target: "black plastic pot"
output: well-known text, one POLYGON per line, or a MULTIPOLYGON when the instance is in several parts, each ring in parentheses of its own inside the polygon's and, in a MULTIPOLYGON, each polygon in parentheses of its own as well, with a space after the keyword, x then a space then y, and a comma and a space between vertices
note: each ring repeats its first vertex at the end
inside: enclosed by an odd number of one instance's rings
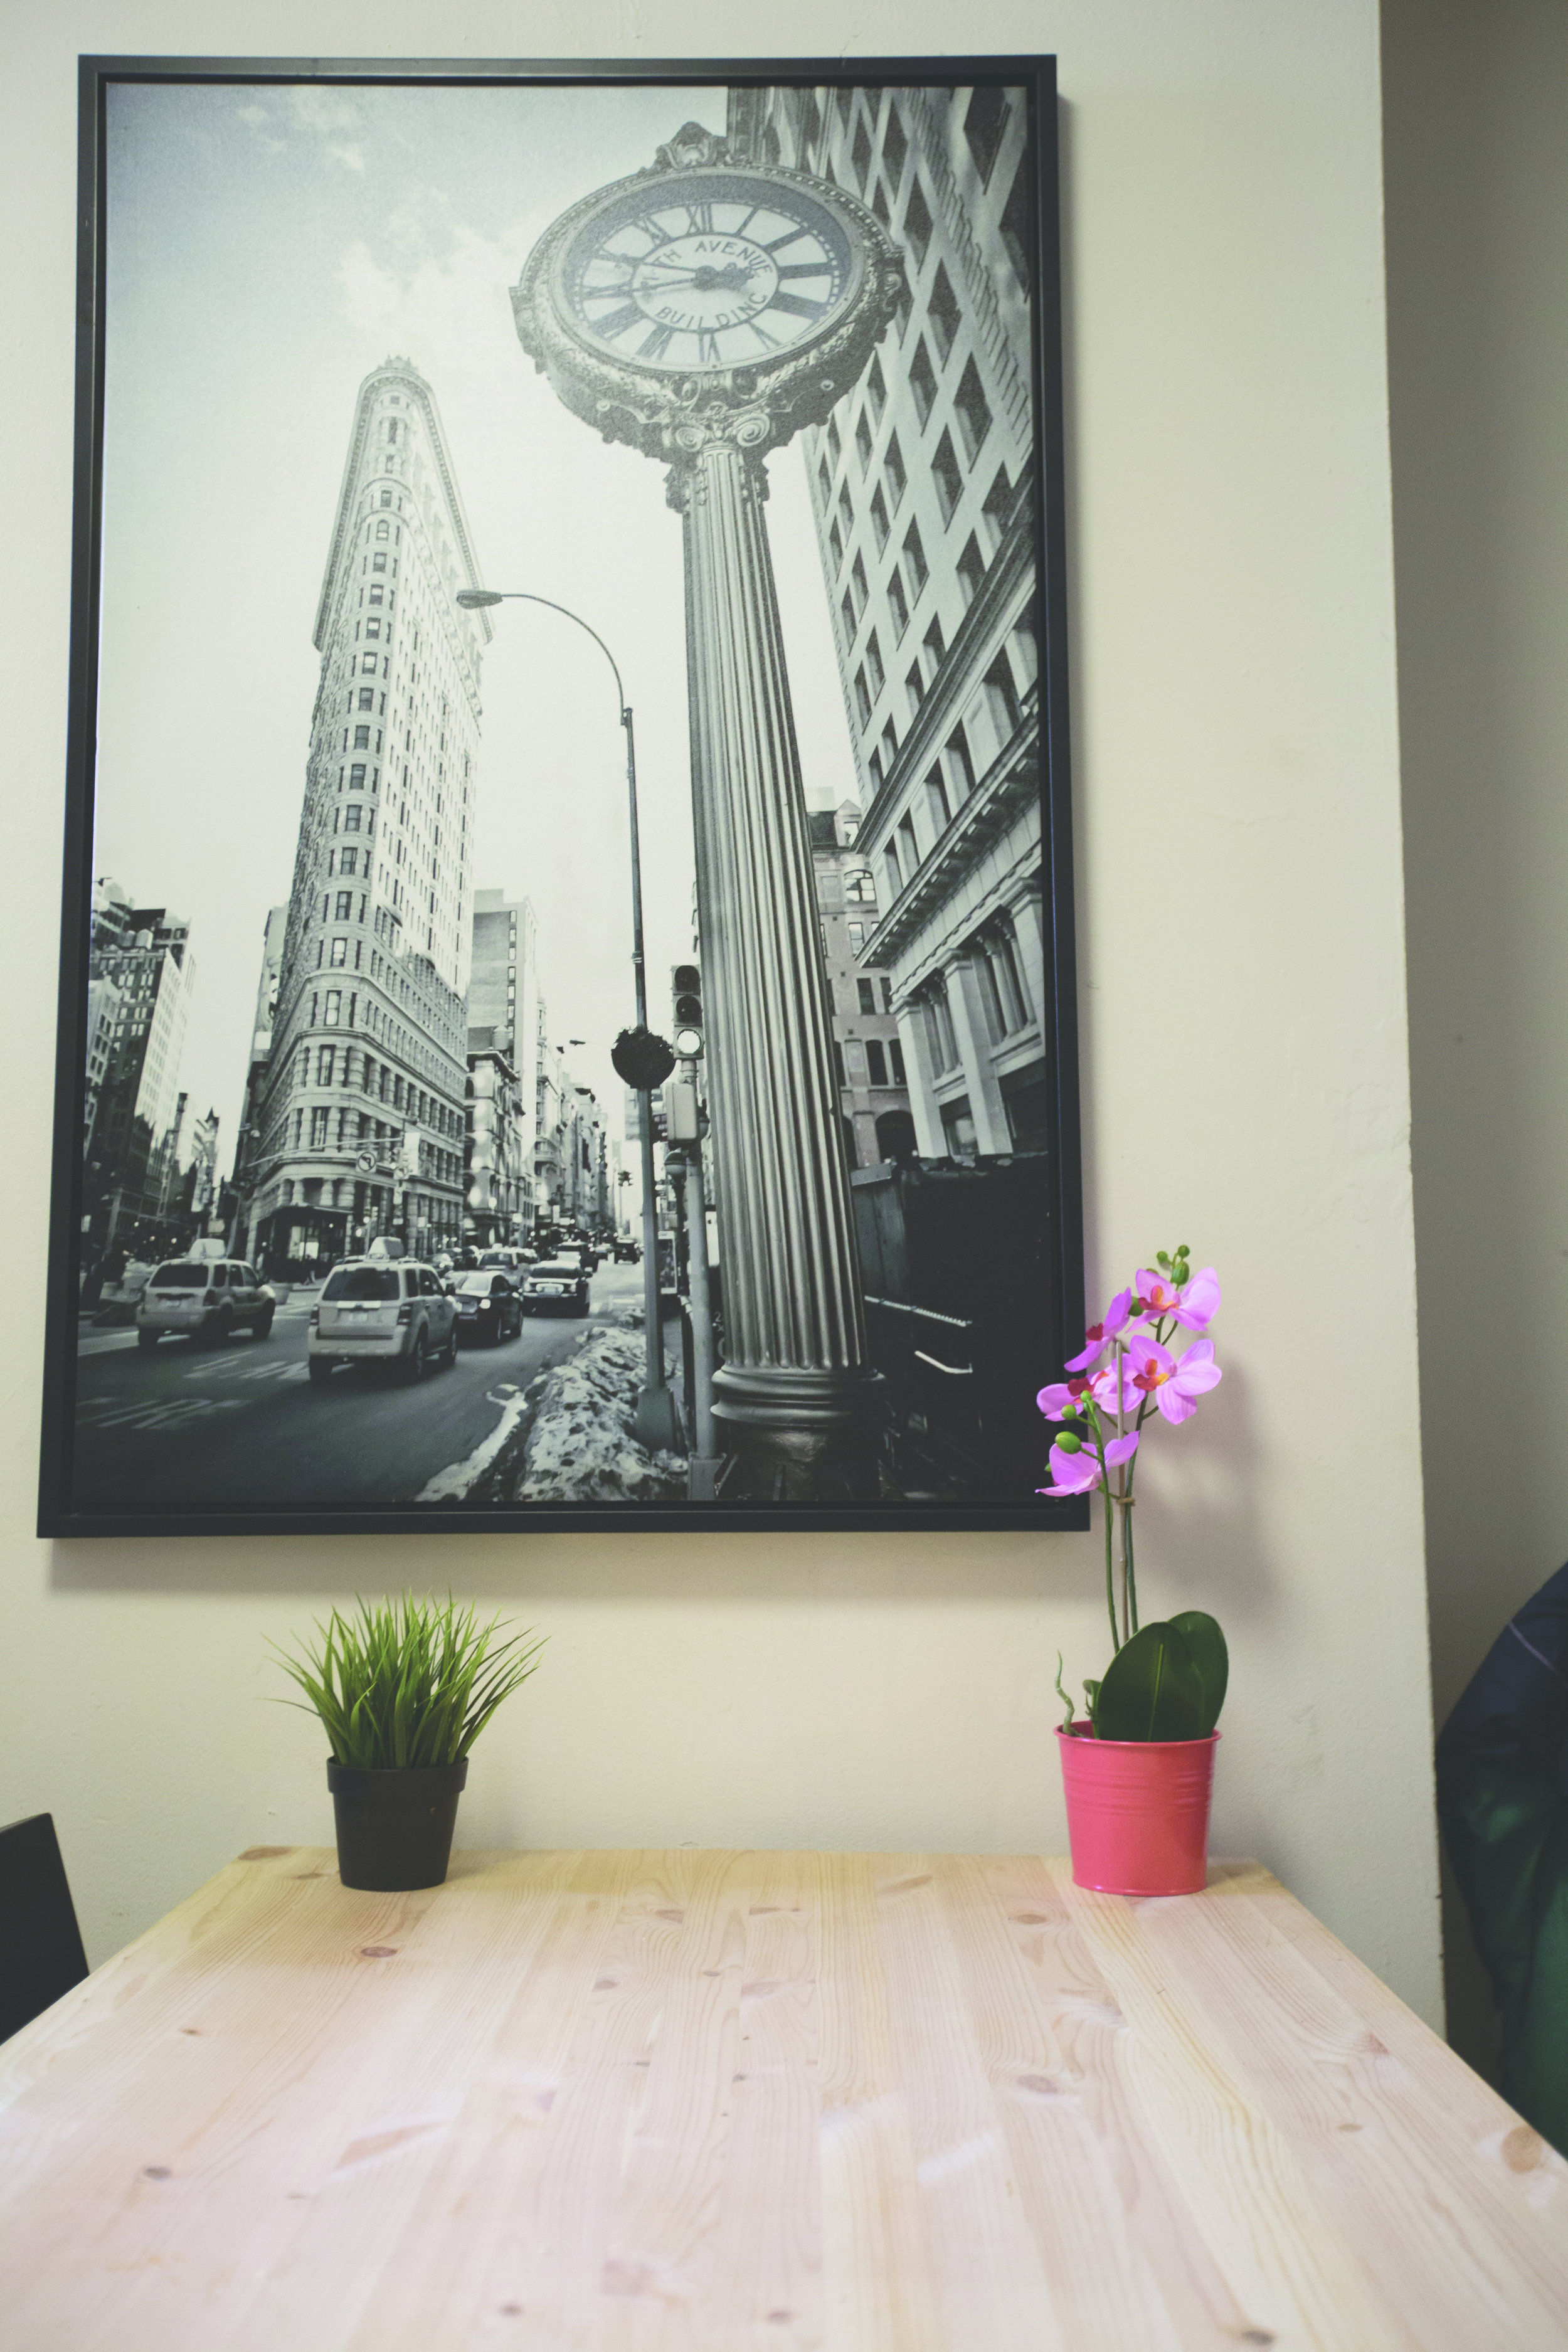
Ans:
POLYGON ((328 1761, 328 1783, 333 1798, 341 1883, 346 1887, 370 1891, 408 1891, 440 1885, 447 1875, 459 1797, 468 1778, 467 1758, 453 1764, 432 1768, 360 1769, 328 1761))

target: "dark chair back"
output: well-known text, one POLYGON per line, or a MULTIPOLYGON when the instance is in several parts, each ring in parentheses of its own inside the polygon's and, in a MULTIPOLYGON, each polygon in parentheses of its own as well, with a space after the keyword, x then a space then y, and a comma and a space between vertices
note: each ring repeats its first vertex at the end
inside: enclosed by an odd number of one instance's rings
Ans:
POLYGON ((0 2042, 19 2031, 89 1973, 51 1816, 45 1812, 0 1828, 0 2042))

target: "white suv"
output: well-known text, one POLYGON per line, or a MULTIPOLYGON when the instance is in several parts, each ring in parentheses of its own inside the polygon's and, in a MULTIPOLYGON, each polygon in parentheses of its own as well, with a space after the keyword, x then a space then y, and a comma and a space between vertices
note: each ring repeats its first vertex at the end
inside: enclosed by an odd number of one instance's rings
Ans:
POLYGON ((409 1383, 418 1382, 428 1361, 450 1368, 456 1361, 458 1309, 433 1266, 411 1260, 364 1257, 342 1261, 326 1276, 318 1303, 310 1312, 308 1332, 309 1374, 313 1384, 326 1384, 335 1365, 361 1361, 395 1362, 409 1383))
POLYGON ((237 1328, 249 1328, 263 1340, 270 1332, 276 1309, 276 1295, 249 1265, 237 1261, 195 1259, 162 1263, 153 1269, 142 1292, 134 1314, 140 1349, 152 1351, 164 1333, 183 1334, 195 1340, 225 1341, 237 1328))

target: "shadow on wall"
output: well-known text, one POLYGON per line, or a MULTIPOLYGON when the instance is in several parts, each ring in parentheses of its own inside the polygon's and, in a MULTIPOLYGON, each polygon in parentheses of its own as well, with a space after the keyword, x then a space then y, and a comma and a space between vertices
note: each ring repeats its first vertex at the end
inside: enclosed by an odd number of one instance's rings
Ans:
MULTIPOLYGON (((1568 740, 1568 488, 1561 461, 1561 421, 1568 402, 1568 333, 1557 289, 1568 226, 1568 10, 1553 0, 1384 0, 1383 43, 1391 420, 1409 971, 1415 1202, 1434 1702, 1439 1726, 1511 1613, 1568 1555, 1568 1451, 1562 1444, 1561 1349, 1568 1319, 1568 1252, 1560 1174, 1568 1154, 1568 1084, 1559 1034, 1568 972, 1561 879, 1568 863, 1568 804, 1561 787, 1562 746, 1568 740), (1498 1475, 1478 1474, 1477 1372, 1507 1368, 1507 1417, 1498 1475)), ((1489 2072, 1497 2045, 1489 1994, 1450 1874, 1444 1874, 1444 1920, 1450 2041, 1470 2063, 1489 2072)))

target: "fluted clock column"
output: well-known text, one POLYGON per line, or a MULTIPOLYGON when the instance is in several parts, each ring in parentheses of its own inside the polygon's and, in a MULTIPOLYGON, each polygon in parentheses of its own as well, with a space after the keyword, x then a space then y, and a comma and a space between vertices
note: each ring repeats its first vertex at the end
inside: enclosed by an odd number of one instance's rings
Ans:
POLYGON ((726 1361, 715 1379, 715 1412, 731 1460, 721 1498, 874 1498, 882 1381, 866 1362, 864 1318, 832 1046, 831 1019, 799 762, 763 507, 767 484, 761 459, 727 436, 710 436, 671 473, 668 494, 684 516, 694 827, 708 1021, 706 1039, 722 1267, 726 1361))
POLYGON ((520 339, 563 402, 598 432, 672 464, 668 496, 683 515, 694 806, 709 1077, 721 1242, 725 1362, 714 1380, 714 1412, 726 1457, 718 1500, 829 1501, 876 1497, 882 1381, 868 1366, 824 965, 798 757, 764 517, 764 457, 808 423, 821 421, 858 379, 904 294, 902 263, 879 222, 851 194, 805 173, 758 163, 689 122, 644 171, 585 197, 552 225, 532 251, 512 298, 520 339))

